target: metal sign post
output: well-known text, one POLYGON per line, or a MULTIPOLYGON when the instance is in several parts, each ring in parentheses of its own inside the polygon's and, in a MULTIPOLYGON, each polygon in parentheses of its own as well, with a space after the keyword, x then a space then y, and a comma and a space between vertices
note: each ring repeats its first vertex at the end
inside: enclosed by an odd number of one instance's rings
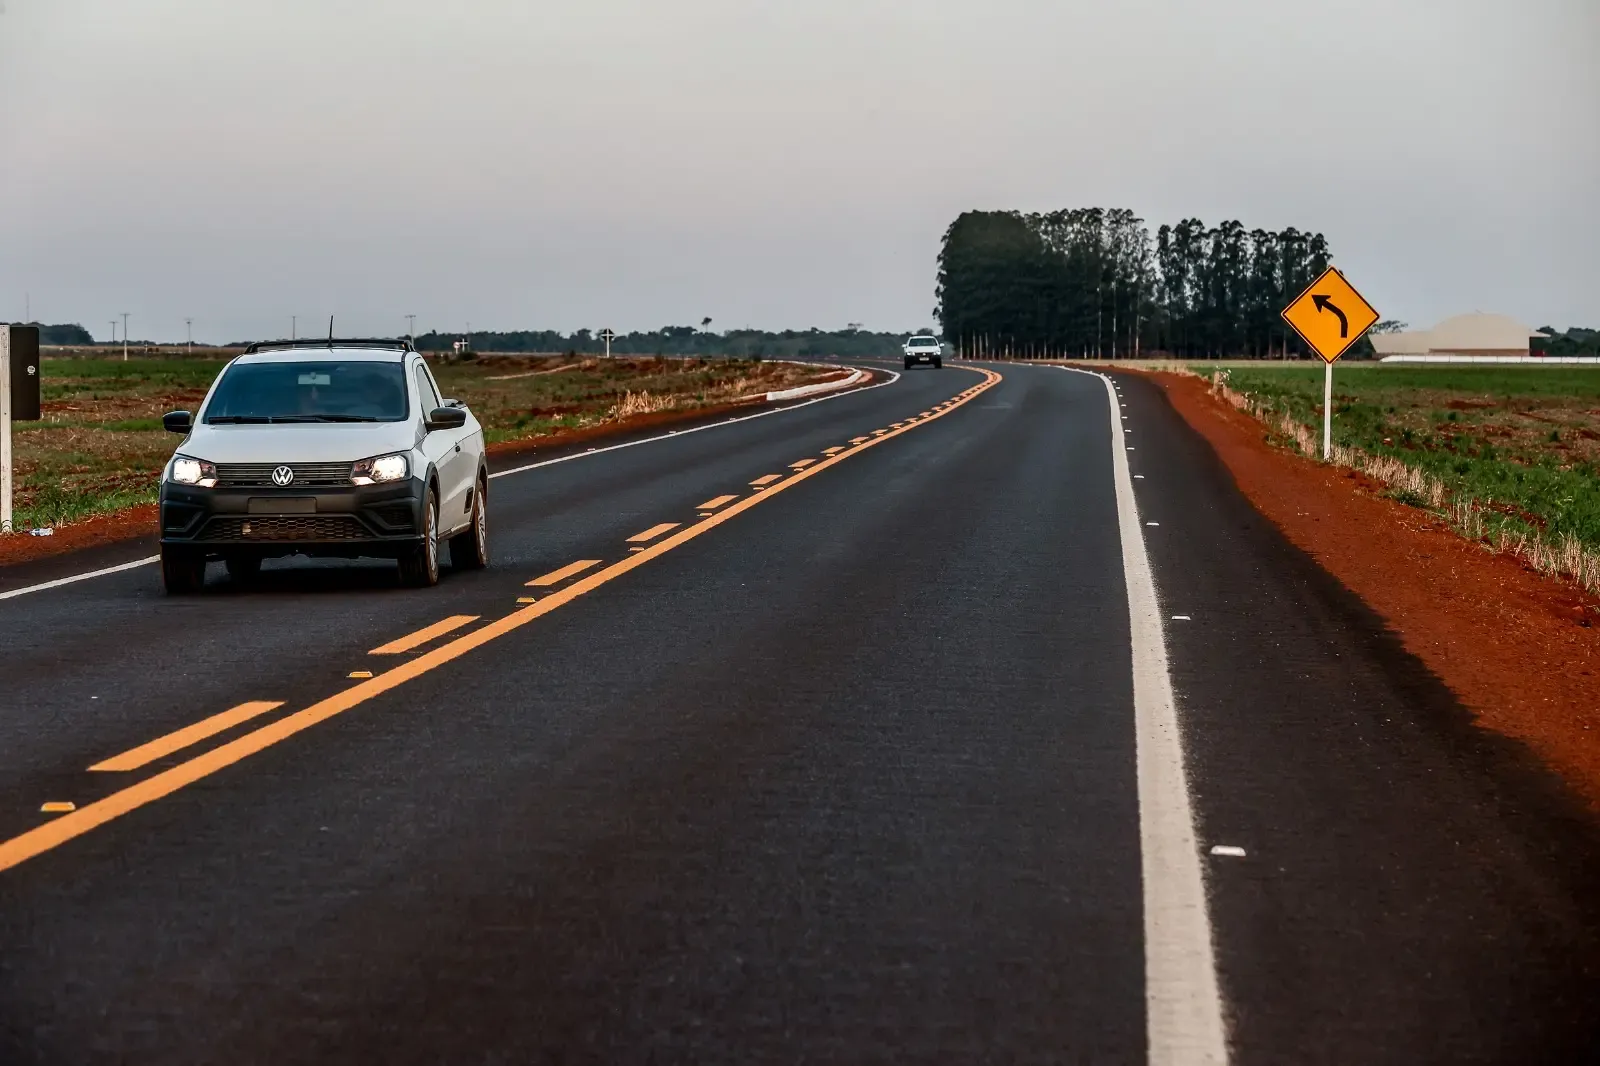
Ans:
POLYGON ((1378 313, 1335 267, 1330 267, 1281 312, 1281 316, 1325 362, 1323 418, 1323 457, 1326 461, 1331 455, 1332 388, 1333 365, 1378 319, 1378 313))
POLYGON ((600 336, 604 343, 605 347, 605 357, 609 359, 611 355, 611 342, 616 338, 614 333, 610 328, 606 328, 601 331, 600 336))
POLYGON ((11 425, 12 417, 11 360, 11 326, 0 327, 0 535, 13 533, 13 463, 11 425))

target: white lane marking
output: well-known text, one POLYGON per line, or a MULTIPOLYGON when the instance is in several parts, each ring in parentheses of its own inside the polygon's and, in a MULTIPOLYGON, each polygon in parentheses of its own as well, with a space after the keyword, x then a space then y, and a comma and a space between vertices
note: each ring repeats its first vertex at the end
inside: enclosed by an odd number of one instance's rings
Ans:
POLYGON ((1159 522, 1152 521, 1146 523, 1146 527, 1159 527, 1159 522))
POLYGON ((1136 479, 1145 479, 1145 475, 1134 475, 1132 476, 1136 479))
POLYGON ((122 564, 29 586, 0 593, 0 601, 54 588, 159 562, 159 556, 153 556, 122 564))
POLYGON ((1243 847, 1228 845, 1215 845, 1210 849, 1210 853, 1214 856, 1235 857, 1245 857, 1247 853, 1243 847))
POLYGON ((1191 616, 1187 615, 1171 615, 1172 620, 1178 620, 1187 621, 1192 620, 1191 616))
MULTIPOLYGON (((493 479, 589 456, 655 442, 719 427, 796 410, 813 404, 839 399, 893 384, 903 376, 898 372, 886 370, 890 379, 880 383, 820 397, 803 402, 685 430, 674 430, 664 434, 611 446, 587 449, 583 452, 521 466, 489 475, 493 479)), ((0 601, 50 589, 158 562, 158 555, 131 562, 0 593, 0 601)))
POLYGON ((590 449, 584 452, 528 464, 491 474, 490 479, 504 477, 585 457, 656 442, 676 436, 681 436, 792 411, 814 404, 832 401, 894 384, 903 375, 894 371, 884 371, 891 376, 888 381, 834 394, 826 395, 788 406, 730 419, 693 428, 605 447, 590 449))
MULTIPOLYGON (((1143 538, 1119 418, 1110 418, 1115 485, 1125 578, 1130 615, 1144 913, 1148 1061, 1153 1066, 1214 1066, 1228 1062, 1226 1031, 1216 973, 1211 926, 1183 754, 1182 737, 1172 689, 1159 602, 1143 538)), ((1115 387, 1107 375, 1062 366, 1063 370, 1102 378, 1113 416, 1117 413, 1115 387)))

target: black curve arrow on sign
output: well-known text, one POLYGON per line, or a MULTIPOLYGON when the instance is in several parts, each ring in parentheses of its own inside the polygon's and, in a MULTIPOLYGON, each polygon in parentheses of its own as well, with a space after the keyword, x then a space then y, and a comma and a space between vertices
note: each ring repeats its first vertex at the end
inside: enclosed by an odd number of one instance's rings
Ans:
POLYGON ((1313 302, 1319 311, 1331 311, 1340 321, 1340 336, 1343 340, 1348 337, 1348 321, 1346 315, 1335 305, 1331 301, 1329 297, 1316 293, 1313 297, 1313 302))

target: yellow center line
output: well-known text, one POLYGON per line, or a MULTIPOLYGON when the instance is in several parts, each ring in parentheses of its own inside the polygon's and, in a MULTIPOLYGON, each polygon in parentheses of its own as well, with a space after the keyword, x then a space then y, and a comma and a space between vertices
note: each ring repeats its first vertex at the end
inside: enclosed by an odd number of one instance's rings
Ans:
POLYGON ((456 615, 448 617, 434 624, 373 649, 368 653, 374 655, 390 655, 404 653, 478 619, 479 616, 456 615))
POLYGON ((712 511, 737 499, 737 495, 721 495, 698 505, 698 510, 707 511, 712 511))
POLYGON ((829 456, 836 454, 839 452, 844 450, 844 446, 835 446, 823 450, 822 454, 829 456))
POLYGON ((671 530, 679 527, 682 523, 672 522, 667 522, 659 524, 628 538, 628 543, 641 543, 650 541, 671 530))
POLYGON ((568 578, 600 564, 601 560, 588 559, 577 561, 543 575, 525 584, 529 587, 547 587, 555 585, 568 578))
POLYGON ((75 803, 71 801, 48 801, 41 805, 40 809, 41 813, 60 813, 71 812, 76 809, 75 803))
POLYGON ((764 486, 776 481, 781 480, 782 475, 774 474, 769 474, 758 478, 748 483, 753 486, 764 486))
MULTIPOLYGON (((522 608, 298 711, 8 840, 0 843, 0 870, 8 869, 174 792, 450 662, 537 619, 713 529, 780 493, 859 453, 909 430, 901 430, 872 440, 789 476, 770 491, 747 497, 710 518, 690 526, 522 608)), ((960 367, 985 376, 980 392, 1003 380, 999 373, 975 367, 960 367)))
POLYGON ((89 767, 90 772, 120 772, 138 769, 162 757, 199 742, 236 725, 282 706, 282 701, 254 701, 245 703, 153 740, 89 767))
POLYGON ((813 464, 818 460, 812 459, 804 459, 788 465, 790 469, 797 470, 801 470, 813 464))
POLYGON ((850 442, 853 445, 858 445, 870 439, 868 436, 859 436, 858 437, 852 438, 850 442))

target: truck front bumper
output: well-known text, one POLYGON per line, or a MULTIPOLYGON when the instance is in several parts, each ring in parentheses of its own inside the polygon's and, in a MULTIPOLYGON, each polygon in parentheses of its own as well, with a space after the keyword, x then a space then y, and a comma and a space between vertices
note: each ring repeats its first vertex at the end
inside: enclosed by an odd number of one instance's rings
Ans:
POLYGON ((161 543, 165 547, 184 547, 214 555, 242 555, 263 558, 287 555, 399 557, 420 543, 425 482, 412 478, 386 485, 272 489, 261 487, 202 488, 163 482, 160 492, 161 543))

